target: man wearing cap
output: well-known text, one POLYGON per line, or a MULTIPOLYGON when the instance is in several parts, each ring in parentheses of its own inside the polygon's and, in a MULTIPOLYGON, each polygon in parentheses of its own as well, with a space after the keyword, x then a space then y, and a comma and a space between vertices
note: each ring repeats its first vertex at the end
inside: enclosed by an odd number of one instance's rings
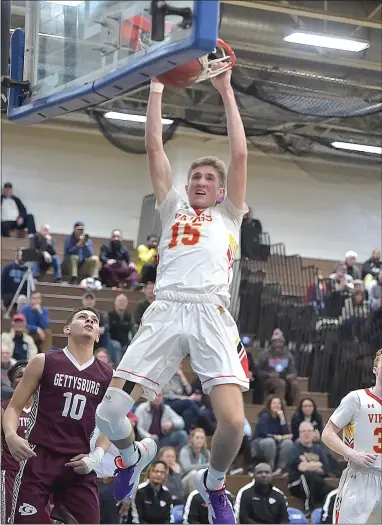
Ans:
POLYGON ((259 359, 258 365, 259 371, 263 378, 265 394, 274 394, 283 400, 287 400, 289 405, 295 405, 299 395, 299 390, 297 380, 297 373, 294 356, 285 347, 285 341, 283 333, 280 329, 275 329, 272 335, 270 348, 262 353, 259 359))
POLYGON ((2 213, 1 228, 1 233, 2 237, 10 237, 10 231, 15 229, 20 230, 27 229, 29 234, 35 234, 36 232, 35 223, 33 215, 27 213, 27 211, 21 200, 17 197, 13 195, 13 188, 12 183, 8 182, 4 184, 1 196, 2 213))
POLYGON ((37 347, 32 337, 27 332, 27 324, 25 315, 19 313, 12 316, 12 327, 9 333, 2 333, 2 343, 10 349, 11 353, 11 357, 17 360, 28 360, 28 361, 38 353, 37 347))
POLYGON ((95 255, 92 242, 88 235, 84 233, 84 223, 81 221, 77 221, 74 225, 72 234, 66 238, 64 249, 64 259, 62 267, 63 274, 69 275, 71 284, 77 284, 79 276, 82 278, 92 277, 93 278, 98 279, 99 271, 101 264, 99 258, 95 255))

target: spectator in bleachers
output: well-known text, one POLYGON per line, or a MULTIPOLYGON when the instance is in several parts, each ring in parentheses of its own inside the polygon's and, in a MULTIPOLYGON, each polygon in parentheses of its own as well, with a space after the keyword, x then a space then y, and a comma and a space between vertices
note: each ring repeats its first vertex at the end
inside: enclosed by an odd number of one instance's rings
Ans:
POLYGON ((255 523, 264 524, 285 524, 289 523, 287 498, 283 492, 273 485, 272 480, 272 471, 270 466, 265 463, 260 463, 255 467, 254 476, 255 480, 244 486, 238 491, 234 508, 237 522, 243 524, 255 523))
POLYGON ((12 183, 8 182, 4 184, 1 196, 2 213, 1 222, 1 233, 2 237, 9 237, 11 231, 15 229, 20 231, 27 229, 29 235, 36 233, 35 223, 33 215, 27 213, 27 211, 21 200, 13 194, 13 188, 12 183))
POLYGON ((113 363, 107 350, 106 348, 100 347, 94 351, 94 357, 113 368, 113 363))
POLYGON ((50 267, 53 267, 54 273, 54 281, 59 283, 62 279, 61 262, 59 257, 57 254, 55 241, 51 235, 49 225, 47 224, 41 226, 40 231, 33 236, 30 243, 31 248, 38 254, 39 261, 34 264, 34 276, 37 280, 41 273, 44 274, 48 271, 50 267))
POLYGON ((321 314, 325 308, 326 284, 322 273, 319 269, 315 276, 314 281, 308 286, 306 294, 306 302, 312 306, 317 314, 321 314))
POLYGON ((282 400, 277 396, 270 396, 267 401, 265 409, 259 416, 254 435, 254 447, 255 457, 261 457, 269 464, 274 472, 274 475, 278 475, 286 469, 290 454, 293 448, 292 435, 289 431, 289 429, 282 400))
POLYGON ((212 436, 216 429, 216 418, 214 414, 211 401, 210 396, 204 393, 202 387, 201 382, 198 376, 196 376, 192 384, 193 393, 197 394, 201 396, 200 401, 200 417, 198 422, 198 426, 204 429, 204 430, 208 436, 212 436))
POLYGON ((32 337, 28 335, 26 318, 23 314, 17 313, 12 318, 12 327, 10 331, 2 333, 2 344, 9 348, 11 353, 11 357, 17 360, 26 360, 30 361, 38 352, 37 347, 32 337))
MULTIPOLYGON (((202 497, 197 490, 193 490, 188 497, 184 508, 183 521, 184 524, 208 524, 210 523, 208 515, 208 507, 204 501, 202 497)), ((234 499, 232 494, 227 490, 225 490, 228 498, 232 506, 234 506, 234 499)), ((250 521, 246 523, 251 523, 250 521)))
POLYGON ((315 443, 315 431, 313 425, 309 422, 304 421, 300 424, 299 433, 299 440, 295 442, 290 459, 289 465, 288 488, 292 495, 304 501, 304 509, 308 515, 314 507, 322 504, 326 496, 334 488, 324 478, 329 475, 329 467, 327 458, 321 446, 315 443))
POLYGON ((131 260, 129 252, 122 242, 122 232, 117 229, 112 231, 111 239, 108 244, 103 244, 100 251, 100 260, 102 264, 102 267, 100 271, 100 279, 107 287, 118 288, 123 288, 130 280, 131 287, 135 289, 138 285, 138 278, 137 267, 131 260))
POLYGON ((16 359, 11 357, 11 349, 6 345, 2 339, 1 365, 1 398, 3 402, 13 396, 13 389, 10 382, 8 372, 16 362, 16 359))
POLYGON ((261 242, 262 226, 260 221, 252 218, 252 208, 248 207, 248 212, 244 215, 241 227, 241 241, 240 245, 241 249, 241 257, 244 259, 252 259, 256 252, 256 248, 261 242))
POLYGON ((184 429, 184 421, 170 406, 163 404, 163 394, 159 393, 153 401, 147 401, 138 405, 135 413, 138 419, 137 429, 141 439, 150 437, 157 442, 158 450, 165 446, 171 446, 180 449, 187 444, 188 436, 184 429))
POLYGON ((147 282, 144 286, 144 290, 143 288, 145 299, 138 302, 134 313, 134 317, 135 329, 137 330, 140 324, 143 315, 146 310, 155 299, 154 290, 154 286, 155 286, 154 282, 147 282))
POLYGON ((370 307, 373 311, 378 309, 381 307, 382 291, 382 269, 378 271, 375 282, 370 286, 369 291, 369 295, 370 307))
POLYGON ((345 255, 345 259, 344 263, 346 267, 346 274, 351 276, 353 280, 356 280, 361 279, 361 273, 360 269, 356 266, 358 255, 356 252, 352 251, 348 251, 345 255))
POLYGON ((283 401, 287 400, 289 405, 295 405, 297 399, 299 394, 299 389, 297 381, 297 371, 294 357, 285 346, 285 339, 281 330, 275 329, 272 335, 270 348, 262 353, 259 359, 258 367, 264 381, 264 389, 265 395, 274 394, 280 397, 283 401))
POLYGON ((134 498, 132 500, 131 511, 132 523, 161 524, 169 524, 171 521, 172 500, 170 492, 166 486, 168 474, 168 467, 163 461, 157 460, 150 464, 147 470, 146 481, 140 484, 134 498))
POLYGON ((346 298, 350 297, 354 288, 353 280, 351 276, 346 273, 346 266, 342 263, 337 266, 335 272, 331 274, 327 283, 327 293, 325 299, 325 316, 338 319, 340 317, 346 298))
POLYGON ((42 305, 42 297, 40 291, 34 291, 31 295, 29 304, 25 305, 21 312, 26 318, 28 331, 34 340, 40 352, 47 352, 51 349, 52 343, 52 332, 49 327, 50 325, 48 309, 42 305))
POLYGON ((341 314, 342 322, 353 318, 359 318, 366 319, 369 314, 369 307, 366 300, 365 291, 361 289, 358 289, 353 292, 352 296, 346 299, 344 306, 342 310, 342 316, 341 314))
POLYGON ((21 313, 21 311, 26 304, 28 304, 28 300, 26 296, 27 295, 20 294, 17 299, 16 306, 17 304, 16 309, 17 313, 21 313))
POLYGON ((184 486, 186 498, 195 488, 194 478, 197 471, 208 467, 210 456, 210 452, 207 447, 207 441, 205 431, 201 428, 194 428, 190 434, 188 444, 181 449, 179 456, 179 462, 182 468, 183 477, 182 481, 184 486))
POLYGON ((132 317, 127 310, 128 304, 128 300, 127 296, 123 294, 118 294, 114 300, 114 310, 108 313, 110 334, 111 340, 119 345, 119 349, 118 350, 121 356, 122 356, 129 344, 132 337, 132 333, 134 328, 132 317))
MULTIPOLYGON (((1 278, 1 296, 4 307, 9 307, 22 280, 27 269, 22 259, 22 253, 17 249, 15 261, 5 264, 2 269, 1 278)), ((27 294, 27 282, 24 283, 20 293, 26 296, 27 294)))
POLYGON ((201 399, 201 395, 192 392, 192 387, 185 375, 180 364, 177 371, 163 389, 163 396, 166 404, 170 406, 173 410, 183 418, 185 425, 185 429, 188 433, 191 428, 197 424, 200 416, 200 407, 198 403, 201 399))
POLYGON ((64 274, 69 276, 71 284, 78 284, 79 277, 84 278, 91 277, 98 280, 100 265, 99 257, 94 252, 92 242, 88 235, 84 233, 84 223, 78 220, 74 225, 72 234, 65 239, 64 254, 64 259, 62 267, 62 271, 64 274))
POLYGON ((371 285, 374 280, 377 280, 378 275, 382 267, 381 258, 381 251, 378 249, 374 249, 371 254, 371 258, 366 261, 363 266, 362 271, 362 277, 364 281, 365 287, 367 288, 371 285))
POLYGON ((158 455, 158 459, 163 461, 167 465, 168 469, 168 477, 166 485, 169 490, 171 494, 173 506, 183 504, 185 499, 183 483, 182 482, 181 465, 177 462, 177 458, 176 451, 174 447, 164 447, 160 449, 158 455))
POLYGON ((300 401, 299 406, 295 413, 292 415, 291 422, 291 428, 293 437, 293 441, 299 440, 299 428, 301 423, 305 421, 309 422, 313 425, 315 437, 314 441, 318 443, 321 439, 321 436, 323 428, 322 416, 317 409, 317 407, 313 399, 309 398, 302 398, 300 401))
POLYGON ((154 280, 152 279, 147 279, 146 274, 153 270, 157 265, 157 257, 158 237, 154 235, 150 234, 147 238, 147 244, 142 244, 138 246, 137 251, 138 259, 137 268, 138 272, 141 277, 143 283, 145 283, 149 280, 154 280))

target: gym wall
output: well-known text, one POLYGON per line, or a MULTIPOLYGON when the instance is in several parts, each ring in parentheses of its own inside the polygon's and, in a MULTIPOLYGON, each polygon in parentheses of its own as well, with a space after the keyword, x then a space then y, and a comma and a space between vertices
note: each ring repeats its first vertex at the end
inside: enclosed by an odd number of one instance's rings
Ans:
MULTIPOLYGON (((126 154, 113 147, 102 135, 53 130, 44 125, 29 128, 4 122, 2 133, 2 182, 12 181, 16 195, 22 199, 30 212, 35 214, 36 224, 49 223, 55 233, 70 233, 75 220, 83 220, 90 235, 108 237, 113 228, 122 228, 125 238, 136 239, 143 196, 152 193, 145 156, 126 154)), ((381 174, 379 169, 334 164, 296 159, 292 161, 254 151, 249 157, 247 203, 253 207, 255 217, 260 219, 265 230, 271 233, 272 243, 285 242, 289 254, 298 253, 307 257, 341 259, 347 250, 352 249, 358 252, 361 260, 368 258, 371 250, 381 245, 381 203, 382 197, 381 174)), ((188 168, 192 160, 203 155, 216 155, 228 162, 227 140, 203 135, 199 137, 177 137, 165 146, 172 165, 175 186, 183 192, 188 168)))

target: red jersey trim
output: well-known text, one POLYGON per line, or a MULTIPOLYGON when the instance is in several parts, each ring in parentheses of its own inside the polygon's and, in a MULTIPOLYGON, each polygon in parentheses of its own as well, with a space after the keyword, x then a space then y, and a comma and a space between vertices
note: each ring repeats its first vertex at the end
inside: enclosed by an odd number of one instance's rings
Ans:
POLYGON ((367 395, 368 395, 378 402, 382 405, 382 399, 381 399, 372 392, 371 392, 369 388, 366 388, 365 391, 367 395))

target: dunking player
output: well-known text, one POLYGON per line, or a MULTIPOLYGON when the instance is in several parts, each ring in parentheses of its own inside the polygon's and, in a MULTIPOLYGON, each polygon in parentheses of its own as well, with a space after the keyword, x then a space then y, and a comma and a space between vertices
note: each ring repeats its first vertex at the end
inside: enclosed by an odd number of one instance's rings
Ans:
POLYGON ((68 337, 68 345, 65 349, 35 356, 26 367, 24 374, 4 414, 3 425, 6 442, 13 457, 21 464, 15 479, 10 523, 52 523, 47 507, 52 496, 56 509, 65 508, 78 523, 99 523, 99 506, 95 472, 91 470, 102 458, 110 443, 103 435, 98 438, 94 452, 89 452, 91 435, 95 427, 95 412, 112 377, 112 368, 93 357, 93 345, 99 338, 99 314, 91 308, 83 308, 73 313, 66 322, 64 332, 68 337), (32 395, 33 401, 25 439, 17 435, 20 413, 32 395))
POLYGON ((208 506, 210 520, 214 523, 235 523, 234 514, 224 488, 226 471, 239 450, 243 435, 244 417, 242 391, 247 390, 246 353, 240 341, 236 325, 229 312, 229 288, 233 259, 238 246, 240 225, 247 210, 245 202, 247 159, 246 137, 231 85, 231 70, 213 79, 213 84, 221 95, 226 114, 231 158, 227 179, 227 198, 220 204, 216 205, 224 196, 226 181, 225 166, 218 158, 206 157, 194 161, 189 169, 187 191, 189 204, 185 203, 172 185, 171 168, 162 143, 161 106, 163 84, 152 81, 147 111, 146 142, 150 172, 162 225, 162 235, 159 247, 159 263, 156 286, 156 299, 146 311, 136 337, 125 353, 102 403, 97 410, 97 426, 119 448, 121 455, 116 484, 116 498, 121 500, 129 498, 136 488, 140 472, 156 455, 156 443, 151 437, 134 444, 134 434, 126 415, 140 395, 152 400, 173 375, 182 359, 190 352, 192 368, 199 376, 205 393, 209 394, 217 420, 217 427, 212 443, 211 466, 197 473, 196 486, 208 506))
MULTIPOLYGON (((1 470, 1 523, 7 523, 10 511, 12 499, 15 477, 19 469, 19 464, 12 456, 5 441, 2 429, 1 470)), ((19 360, 9 369, 7 374, 12 388, 15 389, 18 384, 21 380, 28 362, 27 360, 19 360)), ((32 397, 27 402, 20 414, 17 434, 24 439, 29 419, 30 409, 32 402, 32 397)), ((3 419, 4 412, 10 401, 9 399, 1 403, 1 418, 3 419)))
POLYGON ((382 349, 377 352, 374 364, 373 371, 376 377, 376 383, 374 387, 353 391, 343 398, 340 405, 335 411, 328 422, 322 434, 322 440, 331 449, 349 460, 348 468, 344 470, 341 478, 334 508, 333 523, 349 524, 382 523, 382 357, 382 349), (344 442, 336 435, 344 428, 344 442))

